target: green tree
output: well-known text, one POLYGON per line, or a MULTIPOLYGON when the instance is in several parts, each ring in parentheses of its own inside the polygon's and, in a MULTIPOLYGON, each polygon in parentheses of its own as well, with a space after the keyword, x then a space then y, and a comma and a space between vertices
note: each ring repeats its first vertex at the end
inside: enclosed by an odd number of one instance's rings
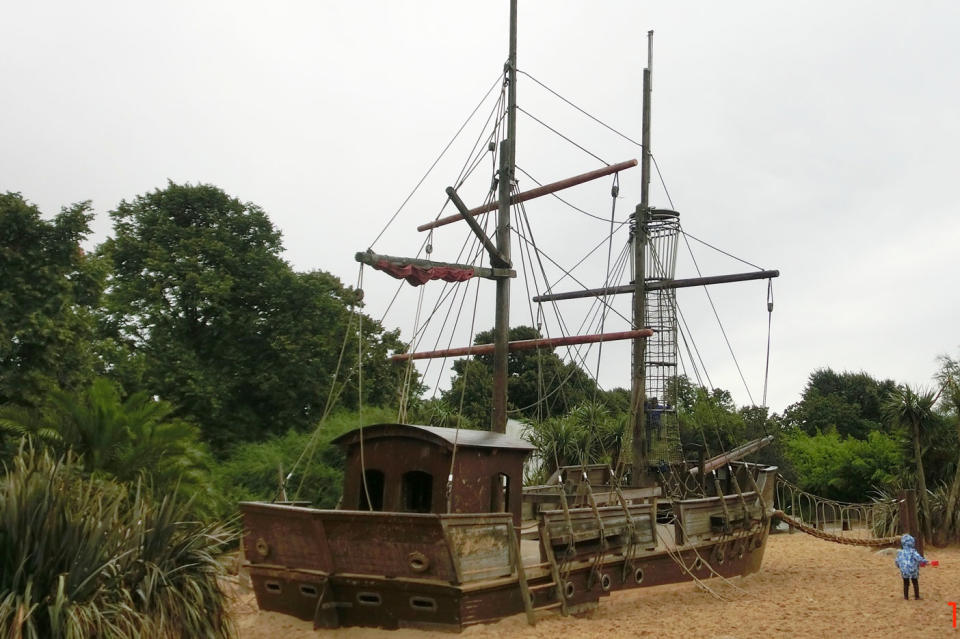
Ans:
POLYGON ((684 447, 691 445, 706 445, 708 455, 716 455, 743 443, 746 438, 747 430, 743 416, 737 412, 736 406, 728 390, 716 388, 711 391, 697 385, 683 391, 681 402, 677 407, 681 442, 684 447))
POLYGON ((910 435, 912 441, 917 484, 923 521, 923 533, 926 541, 932 541, 930 510, 923 460, 923 451, 921 439, 937 419, 933 409, 936 399, 934 392, 925 390, 916 391, 906 385, 895 388, 884 405, 885 413, 889 421, 893 424, 906 428, 910 435))
POLYGON ((896 387, 892 380, 877 380, 866 373, 837 372, 827 368, 816 370, 811 374, 802 394, 801 401, 788 407, 783 418, 786 426, 798 428, 811 435, 834 427, 840 435, 850 435, 863 440, 873 430, 884 430, 886 423, 882 408, 884 400, 896 387))
POLYGON ((890 486, 895 482, 905 461, 899 441, 895 436, 877 431, 871 432, 865 440, 842 436, 832 429, 827 432, 809 435, 802 431, 796 431, 785 439, 786 454, 796 469, 800 487, 823 497, 852 502, 867 502, 872 491, 890 486))
POLYGON ((739 408, 738 413, 743 422, 745 430, 744 440, 748 441, 772 435, 772 442, 750 456, 750 460, 754 462, 778 467, 780 474, 792 481, 796 481, 796 472, 786 452, 786 440, 792 431, 784 429, 781 425, 776 415, 771 415, 768 408, 764 407, 751 406, 739 408))
POLYGON ((74 388, 90 380, 95 366, 94 348, 95 324, 92 310, 98 303, 103 284, 103 269, 99 263, 85 254, 79 245, 89 233, 92 215, 86 202, 65 208, 51 221, 42 220, 39 210, 17 193, 0 193, 0 404, 11 402, 26 406, 40 406, 46 393, 55 388, 74 388))
MULTIPOLYGON (((576 406, 599 399, 616 405, 623 399, 619 393, 612 392, 608 395, 600 392, 596 384, 584 370, 574 362, 566 362, 550 348, 510 352, 508 360, 508 404, 514 415, 538 420, 554 415, 566 414, 576 406)), ((477 355, 468 359, 459 359, 453 363, 454 376, 449 390, 442 394, 449 406, 458 407, 463 395, 463 414, 477 427, 488 428, 492 406, 492 355, 477 355)), ((542 337, 538 330, 528 326, 511 327, 509 341, 537 339, 542 337)), ((493 329, 476 333, 474 344, 493 343, 493 329)))
MULTIPOLYGON (((281 237, 261 208, 231 197, 212 185, 170 185, 121 204, 113 213, 115 236, 100 248, 113 264, 104 325, 114 347, 107 352, 114 370, 128 389, 144 389, 176 404, 179 414, 198 423, 218 451, 236 442, 308 426, 318 420, 329 396, 358 400, 353 386, 338 386, 332 396, 333 373, 339 369, 341 381, 356 367, 358 322, 350 309, 361 306, 360 294, 325 272, 295 273, 281 257, 281 237)), ((402 366, 389 364, 385 354, 402 348, 396 333, 386 333, 377 322, 363 318, 366 401, 387 402, 394 398, 402 366)))
POLYGON ((469 427, 488 430, 491 424, 493 379, 492 366, 481 360, 465 358, 454 362, 452 367, 455 373, 449 390, 442 392, 441 398, 445 405, 449 406, 469 427))

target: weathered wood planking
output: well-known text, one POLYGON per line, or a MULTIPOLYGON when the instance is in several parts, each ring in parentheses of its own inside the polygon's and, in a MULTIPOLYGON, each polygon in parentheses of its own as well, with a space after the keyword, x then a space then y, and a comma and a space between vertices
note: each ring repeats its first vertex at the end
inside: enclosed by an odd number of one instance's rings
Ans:
POLYGON ((483 514, 475 516, 463 515, 441 516, 441 521, 450 550, 456 566, 460 583, 466 583, 513 575, 513 552, 510 542, 510 528, 513 524, 513 519, 509 512, 501 515, 491 515, 483 514))
POLYGON ((585 541, 599 540, 601 534, 600 530, 602 521, 603 534, 605 538, 621 537, 632 531, 634 542, 643 545, 655 545, 655 503, 629 504, 629 520, 623 507, 617 506, 598 507, 599 521, 592 508, 575 508, 569 510, 569 520, 562 510, 544 511, 540 513, 542 525, 546 527, 553 546, 557 547, 585 541))
MULTIPOLYGON (((675 513, 682 529, 683 536, 689 539, 700 537, 710 537, 720 533, 713 530, 712 517, 725 518, 724 502, 726 502, 726 511, 730 513, 730 517, 735 521, 743 518, 743 503, 738 495, 727 495, 722 497, 713 497, 680 501, 675 503, 675 513)), ((750 519, 760 519, 763 515, 763 509, 754 491, 743 493, 743 499, 747 505, 747 514, 750 519)))

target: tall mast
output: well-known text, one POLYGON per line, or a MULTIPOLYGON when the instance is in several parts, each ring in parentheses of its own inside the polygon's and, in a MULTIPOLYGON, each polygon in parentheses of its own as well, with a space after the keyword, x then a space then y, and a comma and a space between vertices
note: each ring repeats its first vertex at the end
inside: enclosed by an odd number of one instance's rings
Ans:
MULTIPOLYGON (((505 81, 507 85, 507 135, 500 148, 499 189, 498 197, 499 203, 497 216, 496 245, 501 256, 509 261, 511 257, 510 227, 510 197, 515 175, 516 94, 517 0, 510 0, 510 13, 509 57, 505 67, 505 81)), ((493 405, 491 430, 501 433, 506 432, 507 407, 508 353, 509 331, 510 277, 500 277, 496 283, 493 377, 493 405)))
MULTIPOLYGON (((649 209, 650 157, 650 117, 652 82, 652 48, 653 30, 648 32, 648 62, 643 74, 641 189, 641 201, 634 213, 634 265, 633 330, 643 328, 646 322, 645 311, 645 257, 646 233, 649 209)), ((631 421, 633 464, 632 482, 635 487, 647 484, 648 457, 645 418, 645 360, 646 338, 633 340, 632 366, 631 421)))

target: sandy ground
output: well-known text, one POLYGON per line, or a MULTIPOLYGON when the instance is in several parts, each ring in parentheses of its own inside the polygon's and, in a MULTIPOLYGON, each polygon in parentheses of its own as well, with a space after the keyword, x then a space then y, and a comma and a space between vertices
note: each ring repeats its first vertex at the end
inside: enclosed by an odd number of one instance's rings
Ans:
MULTIPOLYGON (((705 582, 714 595, 690 583, 620 592, 601 599, 598 610, 583 618, 563 617, 553 612, 540 613, 536 626, 529 626, 523 614, 493 624, 468 627, 460 636, 471 639, 586 637, 592 639, 651 636, 714 639, 770 637, 896 637, 900 639, 960 636, 960 631, 952 627, 952 609, 947 602, 960 602, 960 548, 927 549, 926 558, 940 560, 940 566, 921 568, 921 601, 903 601, 902 584, 890 550, 877 552, 864 548, 834 544, 797 533, 771 536, 761 573, 726 582, 715 579, 705 582)), ((316 639, 326 637, 340 639, 450 639, 451 633, 404 630, 391 631, 359 628, 313 631, 311 624, 278 614, 258 611, 251 591, 238 593, 234 607, 240 639, 316 639)))

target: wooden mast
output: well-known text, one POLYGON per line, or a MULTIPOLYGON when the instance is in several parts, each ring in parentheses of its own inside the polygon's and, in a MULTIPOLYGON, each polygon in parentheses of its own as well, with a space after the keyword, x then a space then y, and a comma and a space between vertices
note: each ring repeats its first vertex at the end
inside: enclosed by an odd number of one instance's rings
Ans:
MULTIPOLYGON (((497 216, 496 245, 499 254, 508 262, 511 258, 510 225, 510 197, 515 175, 516 93, 517 0, 510 0, 510 13, 509 55, 505 70, 507 87, 507 135, 500 148, 499 191, 499 203, 497 216)), ((493 387, 491 429, 502 434, 506 431, 509 326, 510 278, 502 277, 496 281, 496 312, 494 334, 493 387)))
MULTIPOLYGON (((646 322, 645 313, 645 250, 647 221, 649 210, 650 154, 650 115, 652 83, 652 46, 653 30, 648 32, 648 62, 643 74, 641 189, 641 201, 635 211, 634 246, 634 275, 633 330, 643 329, 646 322)), ((632 482, 634 486, 648 485, 648 458, 645 417, 645 359, 646 339, 635 339, 633 343, 631 404, 630 419, 632 438, 633 467, 632 482)))

